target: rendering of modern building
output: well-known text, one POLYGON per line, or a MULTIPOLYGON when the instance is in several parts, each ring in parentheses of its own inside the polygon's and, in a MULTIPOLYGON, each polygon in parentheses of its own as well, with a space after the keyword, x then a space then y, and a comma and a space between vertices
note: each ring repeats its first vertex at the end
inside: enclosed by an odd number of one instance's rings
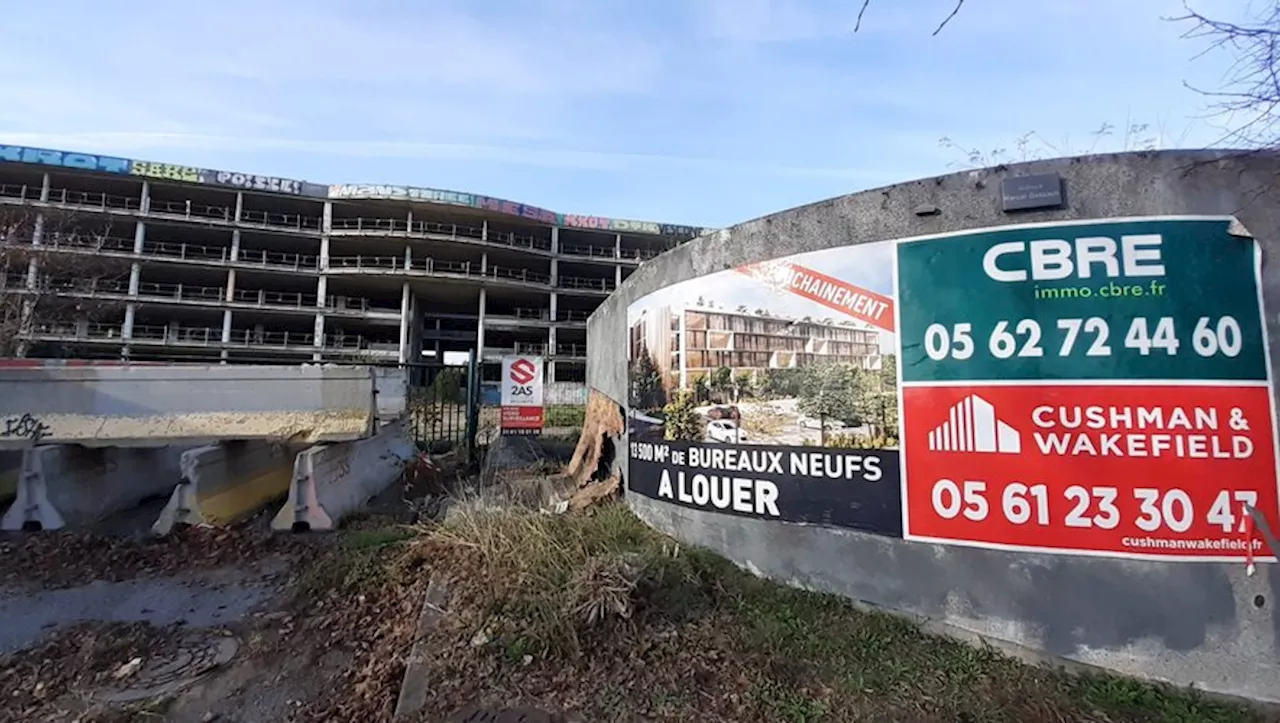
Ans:
POLYGON ((806 319, 795 319, 693 306, 678 307, 662 306, 646 310, 629 330, 629 359, 635 359, 646 350, 663 376, 667 389, 686 388, 697 379, 723 367, 730 368, 735 375, 771 369, 794 368, 820 363, 848 363, 867 369, 880 368, 879 334, 876 330, 852 325, 806 319))
POLYGON ((494 377, 501 356, 513 353, 545 354, 548 381, 582 381, 585 373, 587 316, 621 281, 646 260, 702 232, 694 227, 563 214, 480 195, 424 188, 372 185, 320 185, 295 180, 0 144, 0 296, 22 307, 7 316, 22 356, 279 363, 354 361, 394 364, 441 363, 449 352, 480 350, 487 377, 494 377))

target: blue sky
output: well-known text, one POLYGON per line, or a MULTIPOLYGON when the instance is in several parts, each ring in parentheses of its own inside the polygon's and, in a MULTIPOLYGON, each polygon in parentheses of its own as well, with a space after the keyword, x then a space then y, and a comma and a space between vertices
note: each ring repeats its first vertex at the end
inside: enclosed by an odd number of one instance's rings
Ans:
MULTIPOLYGON (((1221 138, 1222 121, 1208 116, 1205 101, 1182 82, 1217 87, 1229 58, 1214 54, 1192 61, 1202 47, 1179 37, 1184 28, 1161 20, 1181 12, 1181 0, 971 0, 938 37, 929 36, 954 0, 873 0, 858 34, 851 33, 860 0, 221 0, 213 4, 162 0, 45 0, 6 7, 0 141, 298 178, 324 183, 397 183, 477 192, 567 212, 718 227, 843 193, 950 171, 962 155, 937 143, 944 135, 967 147, 1005 147, 1030 130, 1068 153, 1122 149, 1125 121, 1148 123, 1163 147, 1204 146, 1221 138), (1116 135, 1095 145, 1089 134, 1106 121, 1118 126, 1116 135)), ((1212 14, 1240 3, 1201 0, 1195 6, 1212 14)))

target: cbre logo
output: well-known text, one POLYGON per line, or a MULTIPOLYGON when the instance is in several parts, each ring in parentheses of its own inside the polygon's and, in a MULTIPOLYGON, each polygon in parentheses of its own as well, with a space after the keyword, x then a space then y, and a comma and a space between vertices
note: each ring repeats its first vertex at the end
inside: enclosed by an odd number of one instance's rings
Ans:
POLYGON ((1021 434, 1013 427, 997 418, 995 407, 990 402, 972 393, 949 410, 949 419, 933 429, 928 435, 930 451, 1019 454, 1021 450, 1021 434))
POLYGON ((536 365, 531 361, 527 359, 519 359, 512 363, 511 367, 510 376, 511 380, 521 385, 526 385, 534 381, 536 374, 536 365))

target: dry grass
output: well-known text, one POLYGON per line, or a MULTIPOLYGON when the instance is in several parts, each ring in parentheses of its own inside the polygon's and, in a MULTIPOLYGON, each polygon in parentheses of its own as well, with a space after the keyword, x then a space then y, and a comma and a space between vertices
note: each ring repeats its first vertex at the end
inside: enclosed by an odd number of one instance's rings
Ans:
POLYGON ((446 576, 455 596, 450 617, 432 636, 436 686, 422 720, 437 720, 467 703, 488 700, 563 709, 588 720, 829 721, 1247 721, 1278 720, 1247 708, 1208 700, 1193 693, 1107 676, 1080 677, 1020 663, 996 652, 928 634, 901 617, 858 610, 843 599, 786 588, 750 576, 708 552, 683 548, 638 521, 624 506, 614 504, 579 515, 548 515, 517 509, 478 509, 459 513, 415 542, 434 574, 446 576))

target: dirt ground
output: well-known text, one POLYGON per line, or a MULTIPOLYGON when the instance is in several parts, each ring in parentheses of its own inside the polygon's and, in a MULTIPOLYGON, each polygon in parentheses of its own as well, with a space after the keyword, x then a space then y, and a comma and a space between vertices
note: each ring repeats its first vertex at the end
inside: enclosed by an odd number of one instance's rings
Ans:
MULTIPOLYGON (((762 581, 707 552, 683 547, 650 529, 607 496, 584 510, 553 514, 513 493, 450 502, 398 485, 336 534, 271 536, 264 517, 232 529, 189 529, 164 541, 93 534, 38 534, 0 539, 0 722, 377 723, 392 721, 407 668, 421 685, 420 707, 407 723, 598 723, 631 721, 793 723, 1001 721, 1280 723, 1277 712, 1216 701, 1191 692, 1110 676, 1073 676, 927 633, 901 617, 856 609, 850 602, 762 581), (435 624, 419 631, 428 589, 443 588, 435 624), (524 705, 524 716, 495 717, 493 710, 524 705)), ((500 482, 545 489, 549 480, 525 473, 500 482)))
POLYGON ((406 505, 404 486, 397 484, 337 535, 271 535, 265 515, 230 529, 187 528, 164 540, 141 539, 127 523, 108 531, 14 535, 0 538, 0 679, 2 722, 172 721, 176 723, 355 720, 351 702, 375 690, 381 712, 368 720, 388 720, 403 667, 397 661, 409 650, 425 583, 411 579, 411 570, 394 585, 378 585, 386 570, 376 562, 384 546, 410 534, 405 527, 421 518, 422 497, 406 505))

